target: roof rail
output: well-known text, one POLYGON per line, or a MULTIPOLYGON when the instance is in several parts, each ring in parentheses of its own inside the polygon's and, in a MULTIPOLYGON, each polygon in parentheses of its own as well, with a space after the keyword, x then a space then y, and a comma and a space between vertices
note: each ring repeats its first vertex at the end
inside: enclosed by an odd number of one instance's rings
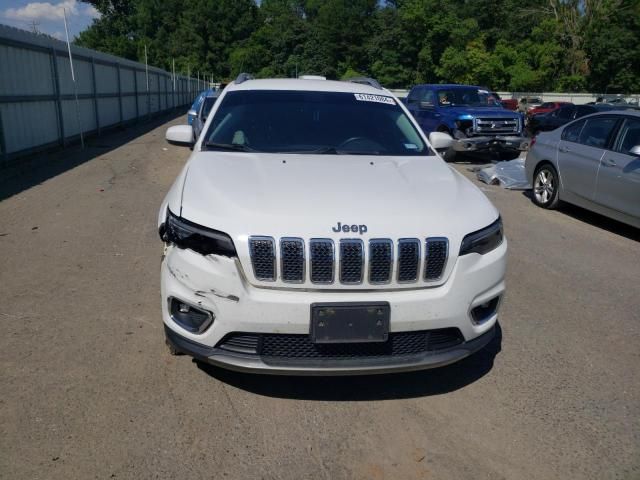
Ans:
POLYGON ((383 88, 378 81, 372 78, 366 77, 356 77, 352 78, 346 80, 349 82, 362 84, 367 85, 368 85, 377 89, 383 89, 383 88))
POLYGON ((240 84, 248 80, 251 80, 255 78, 251 75, 247 73, 240 73, 236 78, 234 82, 236 84, 240 84))

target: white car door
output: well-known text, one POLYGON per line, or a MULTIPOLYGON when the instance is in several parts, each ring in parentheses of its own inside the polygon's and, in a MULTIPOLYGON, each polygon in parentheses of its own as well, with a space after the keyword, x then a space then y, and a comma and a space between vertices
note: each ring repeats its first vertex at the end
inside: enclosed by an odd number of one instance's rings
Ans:
POLYGON ((640 117, 627 117, 621 127, 620 132, 611 150, 607 150, 602 158, 598 177, 595 202, 604 206, 633 217, 640 218, 640 155, 630 153, 633 147, 640 145, 640 117))

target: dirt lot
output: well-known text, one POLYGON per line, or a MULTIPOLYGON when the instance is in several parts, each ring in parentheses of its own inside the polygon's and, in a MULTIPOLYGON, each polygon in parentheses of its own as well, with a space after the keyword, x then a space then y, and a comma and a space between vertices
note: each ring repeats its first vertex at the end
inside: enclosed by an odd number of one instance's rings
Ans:
MULTIPOLYGON (((159 271, 161 248, 155 224, 160 201, 190 152, 164 143, 164 129, 182 118, 96 139, 85 153, 72 150, 47 157, 48 167, 5 184, 0 192, 0 292, 4 307, 0 313, 4 333, 0 338, 0 477, 10 479, 166 478, 363 479, 584 479, 640 479, 640 232, 573 207, 550 213, 534 207, 524 194, 481 185, 502 212, 510 245, 507 295, 501 314, 502 338, 482 352, 458 364, 442 369, 401 375, 348 378, 289 378, 257 377, 198 367, 189 357, 170 357, 165 348, 160 314, 159 271)), ((467 165, 455 166, 468 175, 467 165)))

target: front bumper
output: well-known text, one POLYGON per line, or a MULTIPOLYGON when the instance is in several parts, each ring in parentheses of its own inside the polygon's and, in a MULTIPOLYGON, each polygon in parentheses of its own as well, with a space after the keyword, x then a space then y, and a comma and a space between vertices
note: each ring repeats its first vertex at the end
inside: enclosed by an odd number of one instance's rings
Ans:
POLYGON ((522 136, 484 136, 482 137, 471 137, 459 139, 455 139, 452 144, 452 148, 457 152, 469 152, 492 151, 524 151, 528 149, 530 140, 522 136))
POLYGON ((200 344, 181 336, 165 325, 166 340, 178 351, 215 366, 239 372, 281 375, 342 375, 377 374, 412 371, 440 367, 459 361, 483 348, 494 338, 496 327, 492 326, 488 331, 476 338, 445 350, 390 358, 337 359, 333 359, 306 361, 308 360, 290 359, 266 360, 256 355, 236 353, 200 344))
POLYGON ((254 286, 247 281, 237 260, 215 255, 203 256, 189 250, 182 250, 172 246, 167 247, 161 269, 162 312, 168 340, 179 350, 213 364, 233 369, 268 373, 335 374, 399 371, 434 367, 454 362, 469 355, 486 344, 497 319, 497 311, 479 324, 473 322, 470 312, 474 308, 504 294, 507 244, 506 238, 500 246, 484 255, 472 254, 457 258, 445 283, 434 287, 366 290, 328 289, 267 288, 254 286), (462 336, 463 342, 449 349, 404 358, 390 357, 366 359, 341 359, 334 365, 324 362, 315 365, 268 361, 252 355, 241 355, 220 350, 219 345, 225 336, 234 333, 309 335, 310 326, 310 306, 314 303, 345 302, 382 302, 389 302, 391 309, 390 332, 410 332, 451 328, 457 328, 462 336), (186 330, 173 320, 168 307, 171 296, 210 313, 215 317, 212 325, 202 333, 193 333, 186 330))

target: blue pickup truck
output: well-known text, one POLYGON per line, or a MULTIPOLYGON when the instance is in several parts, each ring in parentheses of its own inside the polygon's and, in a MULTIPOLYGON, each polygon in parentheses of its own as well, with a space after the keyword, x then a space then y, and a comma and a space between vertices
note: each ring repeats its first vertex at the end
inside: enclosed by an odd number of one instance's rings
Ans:
POLYGON ((446 132, 454 138, 450 148, 444 153, 447 160, 453 160, 457 152, 510 152, 515 154, 528 148, 529 141, 523 134, 524 118, 522 114, 503 108, 496 95, 484 87, 454 84, 426 84, 414 86, 410 91, 406 99, 406 105, 423 130, 428 135, 432 132, 446 132))

